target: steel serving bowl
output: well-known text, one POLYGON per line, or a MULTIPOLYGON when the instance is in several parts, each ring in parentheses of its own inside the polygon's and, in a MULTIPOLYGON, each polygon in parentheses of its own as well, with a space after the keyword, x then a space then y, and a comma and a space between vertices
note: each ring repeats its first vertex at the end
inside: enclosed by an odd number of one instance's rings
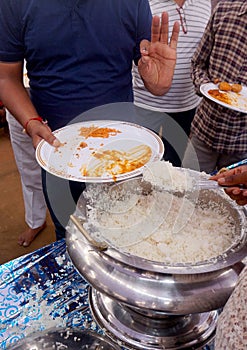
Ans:
POLYGON ((75 328, 53 328, 55 327, 43 331, 37 332, 19 341, 15 344, 7 348, 10 350, 44 350, 42 349, 51 350, 57 349, 78 350, 120 350, 120 347, 116 344, 115 344, 108 338, 95 332, 88 330, 82 330, 75 328))
MULTIPOLYGON (((236 238, 230 248, 221 255, 207 261, 201 261, 195 264, 167 264, 148 260, 128 254, 115 247, 111 247, 100 249, 85 237, 72 220, 68 224, 66 235, 67 250, 75 267, 97 291, 146 315, 158 317, 164 317, 164 315, 181 315, 206 312, 220 308, 225 304, 237 282, 239 274, 245 265, 241 262, 247 253, 246 234, 246 210, 242 207, 236 205, 223 191, 204 190, 199 193, 199 200, 216 202, 221 204, 234 219, 235 225, 236 238)), ((83 194, 79 200, 75 215, 86 219, 86 203, 83 194)))

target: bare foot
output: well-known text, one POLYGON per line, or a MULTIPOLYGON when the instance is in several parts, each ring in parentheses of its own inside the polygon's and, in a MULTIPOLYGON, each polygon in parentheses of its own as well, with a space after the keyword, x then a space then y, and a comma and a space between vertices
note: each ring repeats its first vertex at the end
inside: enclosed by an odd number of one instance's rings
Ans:
POLYGON ((29 228, 22 233, 20 235, 18 239, 18 243, 19 245, 24 247, 28 247, 38 234, 45 228, 47 227, 46 223, 45 221, 43 225, 39 227, 34 229, 30 228, 29 228))

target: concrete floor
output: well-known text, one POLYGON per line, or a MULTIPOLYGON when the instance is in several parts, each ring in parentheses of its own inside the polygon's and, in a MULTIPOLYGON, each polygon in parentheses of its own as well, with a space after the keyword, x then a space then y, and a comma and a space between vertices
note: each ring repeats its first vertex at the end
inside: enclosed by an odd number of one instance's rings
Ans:
POLYGON ((48 214, 47 215, 47 226, 36 238, 29 247, 23 247, 18 245, 17 241, 20 233, 25 230, 26 226, 24 219, 24 211, 20 179, 16 166, 7 128, 0 128, 0 207, 0 264, 2 264, 13 259, 31 252, 55 241, 55 236, 53 224, 48 214))

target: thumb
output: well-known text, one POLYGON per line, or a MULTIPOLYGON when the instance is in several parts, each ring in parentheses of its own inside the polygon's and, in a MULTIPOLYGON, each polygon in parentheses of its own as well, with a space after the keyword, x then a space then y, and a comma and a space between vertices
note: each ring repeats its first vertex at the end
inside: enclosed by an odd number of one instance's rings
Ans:
POLYGON ((148 56, 143 56, 140 58, 140 62, 145 65, 148 64, 148 63, 150 59, 148 56))

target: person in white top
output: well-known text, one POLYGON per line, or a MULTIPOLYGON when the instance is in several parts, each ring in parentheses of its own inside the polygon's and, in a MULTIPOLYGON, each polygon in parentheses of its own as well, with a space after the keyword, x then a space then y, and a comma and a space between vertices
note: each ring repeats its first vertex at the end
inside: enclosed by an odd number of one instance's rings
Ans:
MULTIPOLYGON (((152 112, 159 112, 169 114, 162 117, 168 120, 163 123, 165 123, 162 131, 166 150, 164 159, 169 161, 175 166, 180 166, 183 153, 179 154, 178 149, 185 149, 190 130, 190 126, 196 109, 201 99, 196 95, 190 75, 191 59, 194 52, 204 32, 206 26, 211 14, 211 0, 149 0, 151 10, 153 15, 160 15, 164 10, 169 13, 170 22, 179 21, 180 25, 180 32, 177 49, 177 62, 171 88, 164 96, 155 96, 149 93, 145 87, 138 73, 137 67, 133 67, 134 104, 150 111, 150 119, 155 119, 152 112), (176 127, 184 131, 184 140, 177 140, 178 135, 176 132, 176 127), (171 141, 167 142, 170 133, 174 134, 171 141), (177 123, 175 128, 172 123, 171 119, 177 123)), ((169 26, 169 35, 173 27, 169 26)))
MULTIPOLYGON (((19 235, 18 240, 19 245, 26 247, 34 240, 38 233, 42 231, 46 226, 46 219, 47 209, 42 186, 41 173, 41 169, 35 158, 35 150, 32 143, 32 139, 25 133, 24 134, 22 125, 6 110, 6 117, 8 124, 11 143, 18 170, 20 175, 21 181, 25 213, 25 221, 28 227, 19 235)), ((28 81, 25 68, 24 69, 24 85, 28 90, 28 81)))

